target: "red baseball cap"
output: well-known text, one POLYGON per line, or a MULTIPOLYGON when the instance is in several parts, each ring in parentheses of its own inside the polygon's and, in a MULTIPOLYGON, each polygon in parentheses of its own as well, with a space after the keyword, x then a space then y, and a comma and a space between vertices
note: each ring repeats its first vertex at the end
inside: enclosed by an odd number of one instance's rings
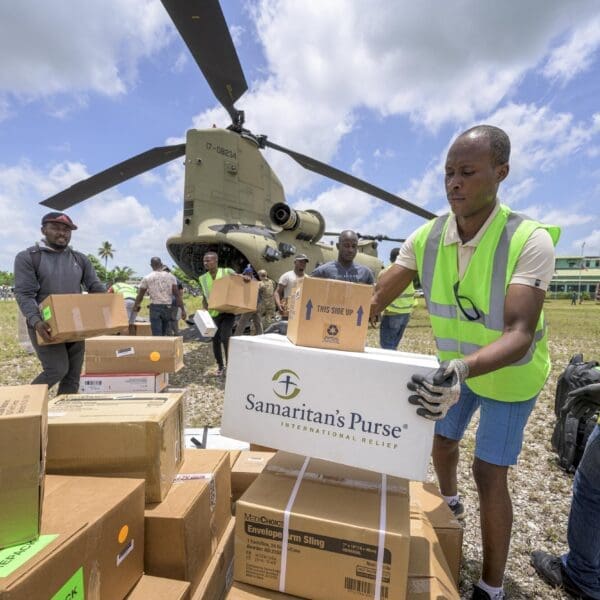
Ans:
POLYGON ((72 230, 76 230, 77 226, 73 222, 69 216, 64 213, 58 212, 50 212, 43 216, 41 223, 43 227, 47 223, 51 222, 60 223, 68 226, 72 230))

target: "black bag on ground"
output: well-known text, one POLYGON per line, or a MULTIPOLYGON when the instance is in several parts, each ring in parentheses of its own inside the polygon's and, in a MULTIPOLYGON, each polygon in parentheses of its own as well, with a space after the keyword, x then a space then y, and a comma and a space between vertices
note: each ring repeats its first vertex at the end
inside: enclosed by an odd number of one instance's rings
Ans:
POLYGON ((552 447, 557 452, 559 466, 568 472, 574 472, 579 464, 588 439, 598 420, 598 413, 582 419, 575 418, 572 414, 564 409, 569 392, 589 384, 600 383, 600 374, 599 363, 595 361, 584 362, 582 353, 572 357, 567 367, 558 379, 555 398, 555 412, 557 420, 552 437, 552 447))

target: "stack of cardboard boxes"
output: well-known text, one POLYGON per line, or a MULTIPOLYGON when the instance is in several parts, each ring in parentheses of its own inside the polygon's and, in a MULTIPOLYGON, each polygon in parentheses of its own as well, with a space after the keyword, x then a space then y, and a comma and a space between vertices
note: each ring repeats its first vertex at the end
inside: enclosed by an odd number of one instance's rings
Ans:
POLYGON ((100 336, 86 340, 84 370, 80 380, 80 392, 87 393, 161 392, 168 386, 168 373, 174 373, 183 368, 183 342, 180 336, 167 337, 157 336, 121 336, 100 336))
POLYGON ((371 287, 306 277, 291 295, 288 339, 276 336, 231 339, 222 429, 225 435, 295 453, 277 452, 236 504, 234 583, 226 598, 284 598, 286 594, 313 599, 374 598, 459 598, 456 585, 462 531, 439 495, 419 482, 425 478, 433 434, 433 423, 417 416, 406 400, 409 376, 438 367, 433 357, 364 348, 371 293, 371 287), (447 533, 444 549, 430 520, 435 512, 439 529, 447 533), (453 564, 450 569, 444 550, 453 564))

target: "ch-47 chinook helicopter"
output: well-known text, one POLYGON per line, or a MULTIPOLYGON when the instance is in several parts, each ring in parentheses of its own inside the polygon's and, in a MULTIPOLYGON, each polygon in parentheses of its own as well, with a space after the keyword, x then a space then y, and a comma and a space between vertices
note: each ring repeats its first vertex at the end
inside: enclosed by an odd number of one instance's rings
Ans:
MULTIPOLYGON (((313 265, 335 259, 338 253, 331 245, 321 242, 326 227, 322 214, 313 210, 295 210, 286 203, 282 184, 260 152, 266 147, 283 152, 307 169, 386 201, 425 218, 433 218, 434 214, 373 185, 326 164, 273 143, 263 135, 256 135, 244 128, 244 112, 233 106, 248 87, 218 0, 161 0, 216 97, 231 116, 232 123, 225 129, 188 130, 185 144, 154 148, 115 165, 41 202, 45 206, 63 210, 137 175, 185 155, 185 178, 182 232, 166 241, 169 254, 188 276, 196 278, 204 272, 202 257, 209 250, 217 251, 220 266, 228 266, 239 272, 249 262, 256 270, 264 268, 274 280, 292 267, 295 253, 305 253, 313 265)), ((361 236, 356 261, 370 267, 376 275, 383 266, 377 257, 377 239, 393 239, 383 236, 361 236)))

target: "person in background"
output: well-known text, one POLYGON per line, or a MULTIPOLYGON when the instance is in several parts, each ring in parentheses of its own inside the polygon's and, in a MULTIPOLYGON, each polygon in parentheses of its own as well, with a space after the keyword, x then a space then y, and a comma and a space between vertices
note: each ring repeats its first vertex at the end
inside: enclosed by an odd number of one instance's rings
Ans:
POLYGON ((116 282, 111 285, 107 291, 110 293, 117 293, 123 296, 129 324, 129 335, 135 335, 135 330, 134 325, 137 314, 134 310, 135 302, 137 295, 137 289, 134 285, 123 282, 116 282))
POLYGON ((104 293, 105 289, 87 256, 72 249, 69 245, 72 233, 77 227, 68 215, 58 212, 50 212, 42 217, 41 228, 43 238, 39 243, 17 254, 14 265, 15 283, 15 294, 18 305, 27 323, 28 332, 31 343, 42 365, 43 371, 30 383, 35 384, 47 384, 49 389, 58 382, 58 394, 73 394, 79 392, 79 384, 84 355, 85 343, 81 341, 41 345, 37 341, 36 333, 47 343, 53 342, 52 332, 49 324, 44 322, 38 305, 50 294, 80 294, 83 288, 90 293, 104 293))
POLYGON ((217 363, 217 376, 223 376, 225 373, 225 364, 223 355, 223 351, 227 360, 229 340, 231 336, 235 315, 231 313, 221 313, 218 311, 208 309, 208 303, 214 280, 234 274, 236 273, 230 268, 222 268, 218 266, 218 256, 216 252, 210 251, 204 254, 203 259, 203 265, 205 269, 205 273, 199 277, 199 281, 202 293, 202 302, 204 309, 208 311, 212 318, 217 328, 217 332, 212 339, 213 354, 217 363))
MULTIPOLYGON (((553 587, 562 588, 574 597, 586 600, 600 600, 600 418, 589 438, 584 453, 576 471, 573 483, 573 495, 567 530, 568 552, 560 557, 538 550, 534 551, 531 556, 531 562, 540 577, 553 587)), ((565 407, 574 418, 588 420, 600 410, 600 384, 595 383, 574 390, 569 393, 565 407)))
POLYGON ((180 291, 177 286, 177 280, 172 274, 163 270, 164 265, 159 257, 153 257, 149 263, 153 270, 142 279, 135 302, 134 309, 135 313, 139 312, 144 295, 148 293, 150 297, 150 305, 149 310, 152 335, 157 336, 168 336, 170 330, 172 298, 176 297, 177 306, 182 310, 182 319, 186 318, 185 309, 180 291))
POLYGON ((307 256, 303 254, 298 254, 294 260, 294 266, 293 270, 283 273, 279 280, 273 296, 274 301, 278 311, 282 319, 288 319, 288 299, 294 286, 301 281, 304 276, 307 264, 309 260, 307 256))
POLYGON ((345 230, 340 233, 337 245, 338 251, 338 256, 337 260, 327 262, 319 266, 311 273, 311 277, 315 277, 345 281, 354 283, 371 284, 375 284, 375 279, 373 273, 369 268, 354 262, 354 260, 358 252, 358 235, 353 231, 349 230, 345 230))
POLYGON ((464 516, 464 508, 457 491, 457 471, 460 441, 475 411, 481 409, 472 470, 479 497, 483 558, 481 578, 473 587, 471 600, 500 600, 504 598, 503 579, 510 544, 513 514, 508 484, 509 467, 516 464, 522 446, 524 427, 550 371, 547 330, 542 309, 546 291, 554 272, 554 248, 560 236, 560 228, 537 222, 502 205, 497 198, 498 188, 509 172, 510 141, 505 132, 495 126, 479 125, 464 132, 455 139, 447 154, 445 166, 445 189, 451 212, 431 220, 411 235, 402 246, 397 260, 379 280, 372 301, 371 315, 377 315, 418 276, 422 285, 441 364, 440 368, 425 375, 414 374, 408 386, 413 393, 407 400, 417 406, 417 415, 436 421, 432 457, 441 492, 456 517, 464 516))
MULTIPOLYGON (((246 327, 250 324, 254 325, 254 335, 262 335, 263 331, 262 322, 258 312, 258 304, 259 300, 257 297, 257 310, 255 311, 241 314, 237 322, 234 335, 234 336, 244 335, 246 327)), ((249 263, 242 273, 244 280, 248 282, 254 279, 254 270, 249 263)))
MULTIPOLYGON (((412 281, 400 296, 393 300, 384 310, 380 325, 380 346, 384 349, 396 350, 401 340, 406 327, 409 321, 415 302, 414 295, 415 291, 412 281)), ((400 249, 398 248, 393 248, 390 254, 390 266, 395 263, 400 249)), ((389 267, 380 273, 379 278, 389 269, 389 267)))
MULTIPOLYGON (((167 335, 175 336, 179 335, 179 320, 183 318, 181 309, 177 303, 177 298, 175 294, 172 298, 171 311, 171 318, 169 328, 167 335)), ((181 296, 183 298, 184 287, 181 281, 176 277, 175 277, 177 284, 178 289, 181 296)), ((168 266, 164 265, 163 270, 168 273, 172 273, 168 266)))
POLYGON ((258 312, 262 320, 263 332, 275 319, 275 312, 276 308, 274 298, 274 294, 275 286, 273 281, 269 278, 266 270, 262 269, 257 272, 259 279, 258 312))

